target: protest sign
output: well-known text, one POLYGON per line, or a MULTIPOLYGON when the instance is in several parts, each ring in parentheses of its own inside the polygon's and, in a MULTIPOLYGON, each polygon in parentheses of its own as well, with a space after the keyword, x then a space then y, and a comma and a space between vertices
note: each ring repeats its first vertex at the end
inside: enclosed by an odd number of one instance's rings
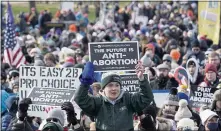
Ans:
POLYGON ((136 64, 138 63, 139 57, 139 51, 138 42, 134 41, 129 41, 125 42, 105 42, 89 43, 89 59, 94 65, 96 73, 97 72, 116 71, 134 71, 135 69, 136 64))
MULTIPOLYGON (((20 70, 19 83, 19 100, 21 100, 28 97, 32 98, 33 102, 33 103, 29 108, 29 112, 28 112, 30 116, 36 116, 37 113, 39 117, 45 119, 47 115, 47 108, 52 107, 56 108, 57 107, 63 103, 60 102, 67 100, 72 100, 74 92, 80 85, 79 77, 82 72, 82 69, 74 68, 63 68, 49 67, 27 66, 21 66, 19 72, 20 70), (54 99, 50 101, 49 97, 53 98, 57 97, 57 99, 54 99), (71 94, 67 94, 68 91, 71 94), (58 99, 66 99, 64 100, 60 100, 58 99), (47 98, 48 99, 43 99, 43 98, 47 98)), ((77 112, 81 113, 78 110, 77 112)))
POLYGON ((140 88, 139 82, 138 78, 136 74, 123 74, 125 75, 120 75, 121 77, 121 81, 122 85, 121 85, 124 90, 129 92, 132 93, 138 92, 140 88))
POLYGON ((28 98, 31 98, 32 100, 32 104, 45 105, 57 106, 61 106, 64 102, 72 101, 74 94, 75 90, 60 89, 46 88, 39 88, 36 87, 32 88, 32 90, 28 96, 28 98))
POLYGON ((190 101, 193 108, 195 108, 197 110, 202 106, 210 106, 212 102, 213 97, 212 99, 214 93, 217 89, 216 88, 204 87, 191 87, 190 101))

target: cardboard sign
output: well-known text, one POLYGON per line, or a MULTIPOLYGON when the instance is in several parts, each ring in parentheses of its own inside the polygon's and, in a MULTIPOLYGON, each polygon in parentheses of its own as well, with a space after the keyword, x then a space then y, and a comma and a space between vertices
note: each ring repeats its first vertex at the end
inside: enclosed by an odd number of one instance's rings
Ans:
POLYGON ((205 105, 206 106, 210 106, 212 102, 213 98, 213 95, 216 90, 217 90, 216 88, 202 87, 191 87, 190 101, 193 108, 197 109, 198 110, 201 106, 205 105))
POLYGON ((40 88, 34 87, 36 88, 33 88, 31 92, 27 97, 32 99, 32 103, 34 104, 43 105, 60 106, 65 102, 72 101, 75 91, 75 90, 58 89, 46 88, 40 88))
MULTIPOLYGON (((24 98, 31 97, 33 101, 33 105, 32 103, 29 108, 28 113, 31 116, 36 116, 40 117, 44 119, 47 117, 48 109, 49 108, 54 108, 59 107, 60 104, 61 106, 61 101, 55 101, 51 99, 51 102, 50 100, 49 97, 49 93, 51 93, 50 95, 62 92, 64 92, 58 95, 52 96, 50 97, 56 97, 60 99, 66 99, 71 100, 74 95, 74 92, 80 85, 79 77, 82 72, 82 69, 76 68, 63 68, 49 67, 27 66, 20 66, 19 87, 19 100, 21 100, 24 98), (42 98, 45 98, 49 99, 49 100, 43 100, 42 98), (68 92, 71 94, 66 94, 68 92), (44 96, 42 95, 44 92, 44 96), (42 99, 38 99, 36 98, 40 98, 42 99)), ((77 110, 75 110, 79 118, 80 112, 81 111, 77 110)))
POLYGON ((97 72, 116 71, 134 71, 135 69, 136 64, 138 63, 139 57, 139 49, 138 42, 134 41, 128 41, 126 42, 105 42, 93 43, 89 43, 89 60, 94 64, 96 73, 97 72))
POLYGON ((120 75, 121 77, 122 85, 121 85, 124 90, 129 92, 132 93, 138 92, 140 89, 139 81, 136 74, 123 74, 125 75, 120 75))

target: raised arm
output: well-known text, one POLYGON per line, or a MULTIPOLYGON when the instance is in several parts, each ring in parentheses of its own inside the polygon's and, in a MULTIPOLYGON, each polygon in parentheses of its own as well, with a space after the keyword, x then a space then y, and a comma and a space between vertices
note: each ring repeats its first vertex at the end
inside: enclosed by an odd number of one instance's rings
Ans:
POLYGON ((140 91, 134 94, 131 94, 130 99, 131 99, 131 103, 130 103, 132 107, 134 110, 134 112, 140 112, 147 106, 152 102, 154 101, 154 98, 151 87, 150 88, 150 84, 147 79, 148 78, 145 78, 143 74, 144 72, 144 66, 143 68, 142 63, 139 63, 136 67, 136 71, 139 81, 140 87, 140 91))
POLYGON ((83 72, 82 73, 80 77, 81 84, 79 88, 76 91, 74 99, 75 101, 78 105, 86 114, 91 116, 95 116, 98 111, 99 108, 102 103, 102 99, 99 97, 89 96, 88 94, 88 90, 90 86, 93 82, 94 80, 93 76, 94 72, 94 68, 92 63, 90 62, 88 62, 85 67, 83 72))

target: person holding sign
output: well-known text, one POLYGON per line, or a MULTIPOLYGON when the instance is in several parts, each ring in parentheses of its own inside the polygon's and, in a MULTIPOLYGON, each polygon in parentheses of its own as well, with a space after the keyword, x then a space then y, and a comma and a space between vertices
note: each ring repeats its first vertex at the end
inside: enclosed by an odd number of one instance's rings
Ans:
POLYGON ((121 87, 121 78, 118 74, 110 73, 103 74, 101 82, 101 86, 103 93, 99 96, 88 96, 88 90, 90 86, 94 80, 93 76, 94 74, 94 66, 91 62, 87 62, 84 70, 80 77, 81 85, 76 91, 74 100, 85 113, 90 116, 94 116, 96 120, 96 131, 105 130, 134 130, 133 123, 133 114, 136 112, 140 112, 146 107, 153 101, 153 94, 149 83, 143 74, 144 72, 144 68, 141 62, 138 63, 135 70, 138 78, 139 77, 140 91, 134 94, 129 93, 124 91, 121 87))

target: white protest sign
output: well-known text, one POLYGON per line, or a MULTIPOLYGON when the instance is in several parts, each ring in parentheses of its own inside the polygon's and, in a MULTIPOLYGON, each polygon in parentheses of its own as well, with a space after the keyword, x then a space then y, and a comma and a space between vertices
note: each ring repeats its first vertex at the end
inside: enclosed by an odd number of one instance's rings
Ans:
MULTIPOLYGON (((66 99, 72 100, 73 105, 76 105, 71 98, 73 97, 74 92, 80 85, 79 77, 82 72, 82 69, 76 68, 64 68, 48 67, 26 66, 21 66, 19 72, 20 70, 19 85, 19 100, 21 100, 28 97, 28 95, 35 96, 37 96, 35 99, 32 98, 34 102, 33 103, 29 108, 28 114, 31 116, 36 116, 40 117, 44 119, 47 117, 48 109, 59 107, 61 107, 57 105, 61 105, 64 101, 58 100, 58 98, 62 98, 63 99, 65 95, 70 96, 66 99), (37 97, 42 95, 42 99, 38 99, 37 97), (62 94, 62 92, 69 93, 70 94, 62 94), (50 93, 48 94, 46 92, 46 91, 50 93), (51 98, 57 98, 55 99, 51 100, 53 99, 51 98), (48 105, 48 104, 52 104, 53 105, 48 105), (61 93, 59 93, 60 89, 61 93), (53 94, 49 94, 51 93, 55 93, 53 94), (42 94, 44 94, 44 98, 43 96, 42 94), (51 90, 50 92, 48 91, 51 90), (31 92, 34 91, 33 93, 31 92), (38 93, 40 94, 35 94, 38 93), (59 94, 60 96, 57 95, 59 94)), ((76 111, 77 115, 79 116, 80 111, 76 111)))

